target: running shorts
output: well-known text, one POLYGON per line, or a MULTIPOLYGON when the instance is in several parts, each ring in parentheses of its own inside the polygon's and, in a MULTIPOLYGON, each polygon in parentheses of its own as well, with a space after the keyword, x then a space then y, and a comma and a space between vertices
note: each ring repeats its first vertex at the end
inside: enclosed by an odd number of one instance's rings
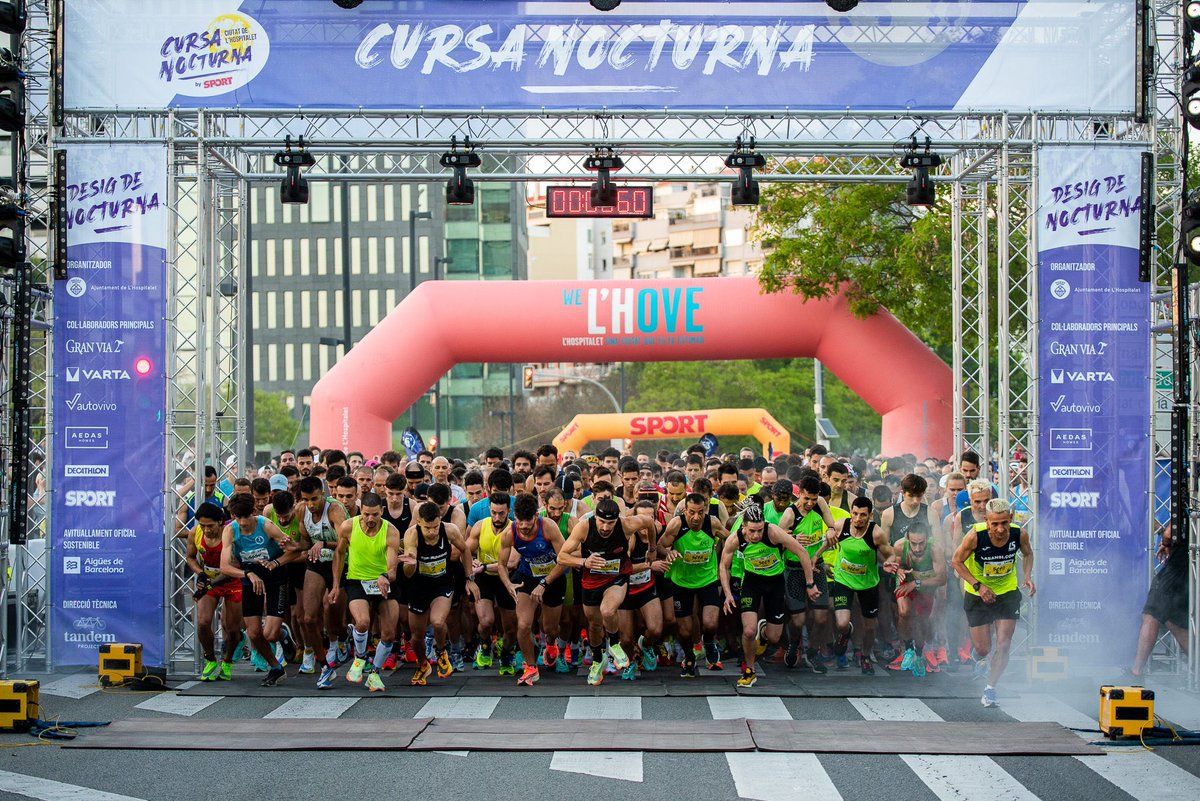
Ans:
POLYGON ((721 607, 723 601, 719 582, 713 582, 700 588, 686 588, 678 585, 674 586, 674 609, 677 618, 682 615, 691 615, 697 600, 701 608, 708 607, 721 607))
POLYGON ((786 563, 784 574, 785 578, 785 595, 789 614, 798 614, 804 612, 810 605, 814 608, 827 608, 829 604, 828 584, 824 572, 814 566, 813 573, 813 579, 820 594, 817 602, 809 602, 807 594, 807 585, 802 567, 798 564, 786 563))
POLYGON ((764 576, 748 572, 743 577, 738 609, 741 613, 754 612, 771 624, 775 625, 782 624, 788 616, 790 607, 785 588, 786 581, 784 575, 764 576), (763 611, 758 612, 760 605, 763 611))
POLYGON ((657 586, 653 581, 649 585, 640 585, 644 588, 637 593, 627 592, 626 596, 619 608, 625 611, 635 611, 640 609, 651 601, 658 602, 657 586))
POLYGON ((624 574, 616 577, 611 581, 602 586, 592 589, 586 588, 582 588, 581 602, 583 606, 600 607, 605 592, 612 587, 623 586, 627 586, 629 576, 624 574))
POLYGON ((235 580, 228 580, 218 585, 210 587, 206 593, 206 596, 220 600, 220 598, 234 603, 242 603, 242 585, 241 581, 235 580))
MULTIPOLYGON (((560 577, 554 581, 546 584, 542 597, 542 605, 551 608, 557 608, 563 605, 567 584, 566 577, 560 577)), ((531 595, 541 581, 539 577, 516 574, 513 578, 519 594, 531 595)))
POLYGON ((244 618, 264 616, 284 618, 294 601, 294 597, 286 572, 282 567, 272 571, 263 569, 255 570, 252 565, 250 570, 263 579, 264 591, 262 595, 255 592, 249 578, 242 578, 241 589, 244 618))
POLYGON ((377 581, 362 581, 346 578, 342 584, 346 591, 348 602, 359 601, 367 601, 372 611, 384 601, 397 602, 394 582, 387 598, 368 589, 368 585, 373 588, 377 581))
MULTIPOLYGON (((917 590, 904 597, 912 604, 912 614, 920 617, 929 617, 933 613, 936 597, 934 590, 924 592, 917 590)), ((902 600, 899 596, 896 601, 902 600)))
POLYGON ((515 610, 515 601, 503 584, 498 575, 483 572, 475 577, 481 600, 490 601, 502 610, 515 610))
POLYGON ((1186 630, 1188 626, 1188 590, 1186 584, 1160 581, 1161 573, 1152 582, 1142 612, 1163 624, 1171 624, 1186 630))
POLYGON ((1021 601, 1021 594, 1019 590, 1013 590, 996 596, 996 600, 991 604, 987 604, 977 595, 964 592, 964 598, 963 607, 967 618, 968 624, 971 628, 986 626, 998 620, 1019 620, 1021 601))
POLYGON ((854 597, 858 599, 860 612, 864 618, 873 619, 877 617, 879 606, 879 589, 878 585, 862 590, 851 589, 834 581, 828 581, 828 588, 829 595, 835 610, 850 610, 854 597))
POLYGON ((426 614, 435 599, 441 597, 453 600, 455 592, 455 585, 452 578, 448 575, 434 579, 428 579, 418 576, 410 579, 407 589, 408 606, 410 613, 420 615, 426 614))

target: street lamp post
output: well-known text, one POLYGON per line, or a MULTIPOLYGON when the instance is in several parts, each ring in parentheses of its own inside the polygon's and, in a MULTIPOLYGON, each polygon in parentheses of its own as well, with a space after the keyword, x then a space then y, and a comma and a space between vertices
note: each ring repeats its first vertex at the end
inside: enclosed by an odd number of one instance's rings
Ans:
POLYGON ((438 257, 434 259, 433 272, 434 280, 441 280, 443 276, 440 271, 440 267, 444 266, 448 267, 453 264, 453 258, 449 257, 438 257))

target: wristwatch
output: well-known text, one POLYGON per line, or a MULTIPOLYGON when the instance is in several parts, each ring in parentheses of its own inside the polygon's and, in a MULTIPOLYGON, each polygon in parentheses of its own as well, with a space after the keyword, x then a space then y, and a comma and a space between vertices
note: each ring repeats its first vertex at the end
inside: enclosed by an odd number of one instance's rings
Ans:
POLYGON ((807 588, 812 588, 816 586, 816 582, 807 582, 807 588))
POLYGON ((979 581, 975 581, 972 585, 973 588, 977 593, 981 587, 981 582, 979 581))
POLYGON ((921 580, 917 577, 914 581, 915 587, 919 589, 921 586, 921 580))

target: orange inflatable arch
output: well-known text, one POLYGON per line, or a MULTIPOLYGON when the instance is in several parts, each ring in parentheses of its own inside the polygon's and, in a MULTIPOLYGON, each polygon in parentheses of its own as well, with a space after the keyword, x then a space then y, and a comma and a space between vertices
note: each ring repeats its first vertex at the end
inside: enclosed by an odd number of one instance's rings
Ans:
MULTIPOLYGON (((952 377, 950 368, 885 309, 863 320, 854 316, 840 295, 809 301, 791 293, 762 294, 754 276, 709 279, 612 281, 438 281, 424 282, 331 368, 312 389, 310 440, 322 446, 378 454, 392 447, 392 422, 455 364, 465 362, 559 362, 684 361, 816 357, 882 416, 882 451, 949 458, 952 447, 952 377)), ((697 397, 703 397, 706 387, 694 387, 697 397)))
POLYGON ((762 444, 764 456, 790 453, 790 433, 765 410, 760 408, 747 408, 622 414, 579 414, 552 440, 561 453, 569 450, 577 453, 590 441, 616 438, 632 440, 698 438, 707 433, 715 435, 752 435, 762 444))

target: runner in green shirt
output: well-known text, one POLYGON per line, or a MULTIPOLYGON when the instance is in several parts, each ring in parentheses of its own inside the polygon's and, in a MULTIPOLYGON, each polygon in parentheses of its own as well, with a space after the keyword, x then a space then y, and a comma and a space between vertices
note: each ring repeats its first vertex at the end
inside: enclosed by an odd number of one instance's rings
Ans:
POLYGON ((817 643, 831 642, 833 636, 829 627, 828 563, 814 557, 824 541, 825 530, 837 525, 838 515, 850 517, 842 510, 828 508, 827 500, 830 488, 813 474, 800 480, 800 494, 798 500, 782 513, 779 520, 780 527, 789 532, 804 546, 814 566, 814 579, 818 592, 816 599, 810 599, 803 582, 799 564, 790 553, 785 554, 785 575, 786 595, 790 617, 789 642, 784 655, 785 666, 793 668, 800 664, 801 631, 806 621, 806 611, 811 608, 812 614, 808 619, 810 648, 807 657, 807 665, 815 673, 822 674, 828 672, 816 648, 817 643))
POLYGON ((679 638, 685 654, 680 675, 686 678, 695 677, 696 669, 693 647, 695 627, 693 618, 698 612, 701 619, 706 657, 710 671, 723 669, 714 637, 718 626, 721 601, 718 574, 718 546, 729 534, 720 521, 709 513, 710 506, 707 497, 695 492, 685 495, 683 515, 671 517, 659 542, 659 553, 665 553, 671 568, 666 575, 674 588, 674 606, 679 638))

